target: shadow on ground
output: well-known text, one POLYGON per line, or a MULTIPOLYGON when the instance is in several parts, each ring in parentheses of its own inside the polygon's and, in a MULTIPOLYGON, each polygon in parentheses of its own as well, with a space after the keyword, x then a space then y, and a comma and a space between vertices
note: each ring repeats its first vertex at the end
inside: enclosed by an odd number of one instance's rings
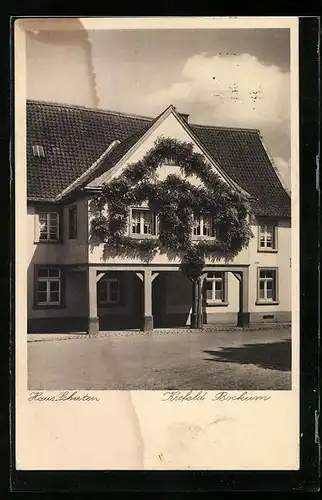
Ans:
POLYGON ((212 356, 211 358, 205 358, 205 360, 228 363, 251 364, 268 369, 284 371, 291 371, 291 342, 288 338, 281 341, 273 343, 262 343, 246 344, 242 346, 234 347, 221 348, 221 350, 215 351, 206 350, 202 352, 212 356))

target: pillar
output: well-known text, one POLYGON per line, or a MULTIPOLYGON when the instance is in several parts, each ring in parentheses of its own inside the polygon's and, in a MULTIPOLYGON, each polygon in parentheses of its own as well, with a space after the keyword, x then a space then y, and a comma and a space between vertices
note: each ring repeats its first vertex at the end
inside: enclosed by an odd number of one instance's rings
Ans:
POLYGON ((238 326, 243 327, 248 327, 250 322, 249 305, 249 271, 248 267, 243 269, 243 271, 239 274, 241 275, 239 291, 240 304, 238 316, 238 326))
POLYGON ((204 280, 208 273, 204 273, 192 282, 192 302, 191 325, 191 329, 203 329, 203 288, 204 280))
POLYGON ((152 273, 152 269, 148 268, 141 272, 136 272, 136 274, 143 283, 143 307, 142 330, 145 331, 152 331, 153 329, 152 301, 152 286, 153 280, 157 277, 159 273, 152 273))
POLYGON ((94 336, 98 335, 99 331, 99 320, 97 310, 97 287, 96 268, 90 267, 88 269, 88 323, 87 332, 89 336, 94 336))
POLYGON ((152 274, 151 269, 145 269, 144 272, 144 277, 143 281, 144 285, 144 297, 143 326, 143 331, 152 331, 153 329, 152 301, 152 274))

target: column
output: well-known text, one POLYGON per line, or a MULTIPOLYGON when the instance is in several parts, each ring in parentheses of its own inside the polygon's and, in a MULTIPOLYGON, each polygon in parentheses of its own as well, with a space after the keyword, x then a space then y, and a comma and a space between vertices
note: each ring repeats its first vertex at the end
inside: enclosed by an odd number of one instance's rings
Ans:
POLYGON ((249 308, 249 268, 245 267, 240 274, 241 274, 239 293, 240 303, 239 311, 238 316, 238 326, 244 327, 248 327, 250 319, 249 308))
POLYGON ((152 331, 153 329, 152 301, 152 273, 151 269, 145 269, 143 274, 144 294, 144 300, 143 323, 143 331, 152 331))
POLYGON ((192 301, 191 324, 191 329, 203 329, 203 292, 204 280, 208 273, 204 273, 192 282, 192 301))
POLYGON ((88 327, 87 332, 89 336, 94 336, 98 335, 99 331, 99 320, 97 312, 97 287, 96 268, 90 266, 88 269, 88 327))
POLYGON ((152 303, 152 285, 153 281, 159 274, 159 272, 154 272, 153 275, 151 269, 148 268, 143 271, 135 273, 139 279, 143 282, 143 308, 142 331, 153 331, 153 326, 152 303))

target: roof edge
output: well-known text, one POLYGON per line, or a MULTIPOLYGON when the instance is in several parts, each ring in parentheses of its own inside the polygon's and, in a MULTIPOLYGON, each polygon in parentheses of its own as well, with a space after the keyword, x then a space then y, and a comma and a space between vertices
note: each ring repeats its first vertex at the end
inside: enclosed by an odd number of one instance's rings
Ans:
POLYGON ((26 102, 28 104, 34 104, 47 105, 57 107, 62 107, 70 109, 78 109, 93 112, 108 114, 112 114, 116 116, 120 115, 125 117, 134 118, 140 119, 148 121, 152 121, 154 117, 150 117, 143 115, 139 115, 132 113, 127 113, 114 110, 105 109, 99 108, 94 108, 81 105, 73 104, 61 103, 53 101, 49 101, 37 100, 27 99, 26 102))

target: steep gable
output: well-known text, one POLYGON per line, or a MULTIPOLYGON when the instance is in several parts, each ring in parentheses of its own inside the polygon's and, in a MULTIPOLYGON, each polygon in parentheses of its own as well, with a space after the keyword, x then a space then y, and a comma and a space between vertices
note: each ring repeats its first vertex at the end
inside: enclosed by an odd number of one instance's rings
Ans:
MULTIPOLYGON (((65 191, 69 192, 71 185, 76 189, 88 184, 108 170, 113 168, 117 163, 144 135, 157 119, 132 115, 110 111, 95 110, 77 106, 72 106, 33 101, 27 101, 27 195, 29 200, 57 200, 60 194, 65 191), (44 146, 44 157, 34 157, 32 145, 44 146), (117 140, 121 142, 103 157, 102 161, 98 161, 112 142, 117 140)), ((207 151, 209 155, 226 176, 251 195, 253 209, 256 215, 283 217, 290 217, 291 210, 290 197, 284 188, 266 151, 258 130, 229 128, 191 124, 185 124, 194 136, 207 151)))

